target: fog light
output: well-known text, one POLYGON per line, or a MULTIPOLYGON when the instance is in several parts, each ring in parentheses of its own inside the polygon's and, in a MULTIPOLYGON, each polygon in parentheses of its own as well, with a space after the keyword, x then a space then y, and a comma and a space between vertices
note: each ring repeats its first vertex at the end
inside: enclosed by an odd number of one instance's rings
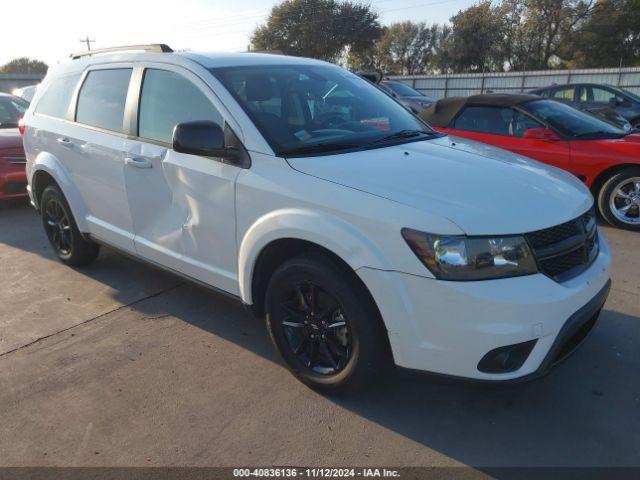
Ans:
POLYGON ((478 365, 478 370, 485 373, 506 373, 514 371, 520 368, 524 363, 528 357, 536 343, 537 339, 529 341, 497 348, 487 353, 480 361, 478 365))

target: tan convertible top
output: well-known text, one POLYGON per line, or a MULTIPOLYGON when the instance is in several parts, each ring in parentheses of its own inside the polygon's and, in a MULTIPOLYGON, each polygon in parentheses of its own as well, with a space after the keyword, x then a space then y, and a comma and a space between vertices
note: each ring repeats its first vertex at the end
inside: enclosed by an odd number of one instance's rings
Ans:
POLYGON ((456 116, 461 109, 466 106, 486 106, 509 107, 519 105, 534 100, 541 99, 538 96, 525 94, 483 94, 466 97, 452 97, 441 99, 423 111, 420 115, 421 118, 434 127, 447 127, 456 116))

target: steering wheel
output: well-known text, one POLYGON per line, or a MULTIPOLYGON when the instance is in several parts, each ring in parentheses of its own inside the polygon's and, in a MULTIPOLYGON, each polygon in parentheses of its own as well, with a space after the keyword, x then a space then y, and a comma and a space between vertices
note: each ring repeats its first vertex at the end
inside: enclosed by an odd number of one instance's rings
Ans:
POLYGON ((315 123, 322 129, 338 126, 339 125, 345 123, 343 116, 337 113, 333 112, 329 112, 321 115, 315 120, 315 123))

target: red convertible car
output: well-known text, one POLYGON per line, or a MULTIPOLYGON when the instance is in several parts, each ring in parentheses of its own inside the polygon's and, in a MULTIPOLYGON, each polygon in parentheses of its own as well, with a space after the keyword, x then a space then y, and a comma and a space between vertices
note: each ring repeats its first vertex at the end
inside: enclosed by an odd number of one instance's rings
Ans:
POLYGON ((7 94, 0 93, 0 201, 12 199, 27 198, 26 186, 27 182, 25 168, 25 156, 21 137, 18 127, 19 122, 29 104, 20 98, 7 94))
POLYGON ((605 220, 614 226, 640 231, 640 132, 626 132, 610 124, 562 103, 532 95, 485 94, 462 98, 451 98, 441 99, 422 113, 421 117, 437 130, 500 147, 568 171, 580 178, 591 190, 597 202, 600 213, 605 220))

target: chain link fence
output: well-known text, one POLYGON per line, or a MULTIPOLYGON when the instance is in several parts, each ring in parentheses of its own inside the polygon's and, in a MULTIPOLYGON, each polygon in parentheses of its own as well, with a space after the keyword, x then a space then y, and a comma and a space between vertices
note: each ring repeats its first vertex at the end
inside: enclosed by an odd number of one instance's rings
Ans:
POLYGON ((436 98, 441 98, 455 96, 466 96, 483 93, 521 93, 542 87, 572 83, 602 83, 616 86, 640 95, 640 67, 631 68, 532 71, 467 74, 391 76, 390 79, 398 80, 408 84, 426 95, 436 98))

